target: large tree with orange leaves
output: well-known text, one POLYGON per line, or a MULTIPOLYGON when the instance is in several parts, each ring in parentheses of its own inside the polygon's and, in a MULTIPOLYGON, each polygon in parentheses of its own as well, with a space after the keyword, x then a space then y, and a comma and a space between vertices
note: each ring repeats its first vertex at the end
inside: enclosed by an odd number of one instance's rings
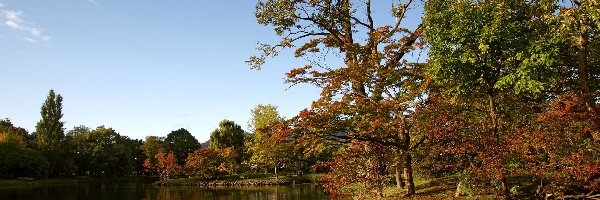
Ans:
MULTIPOLYGON (((413 194, 415 190, 412 180, 411 151, 418 146, 419 140, 411 140, 410 127, 410 109, 420 102, 427 81, 419 64, 407 61, 407 54, 422 44, 418 40, 422 32, 422 26, 418 26, 408 29, 401 26, 409 10, 413 4, 412 0, 404 1, 391 1, 390 13, 396 21, 387 25, 380 25, 375 19, 371 1, 330 0, 326 1, 309 1, 267 0, 258 2, 256 13, 257 21, 261 24, 273 27, 276 34, 282 37, 280 42, 274 45, 264 44, 259 45, 260 55, 251 57, 248 62, 252 68, 259 69, 267 57, 276 56, 284 49, 295 48, 295 56, 308 60, 308 65, 292 69, 287 75, 287 82, 292 84, 305 83, 312 84, 322 89, 320 97, 315 100, 310 108, 291 120, 293 132, 319 141, 328 140, 346 144, 351 143, 364 146, 363 151, 397 156, 397 170, 403 168, 405 173, 408 194, 413 194), (337 59, 339 65, 329 65, 326 59, 337 59), (376 146, 386 146, 392 148, 370 148, 376 146)), ((366 179, 365 188, 371 188, 372 182, 386 182, 385 177, 377 175, 388 171, 377 169, 385 162, 376 156, 371 156, 368 162, 364 162, 367 173, 380 179, 366 179)), ((382 188, 376 187, 376 193, 380 193, 382 188)))

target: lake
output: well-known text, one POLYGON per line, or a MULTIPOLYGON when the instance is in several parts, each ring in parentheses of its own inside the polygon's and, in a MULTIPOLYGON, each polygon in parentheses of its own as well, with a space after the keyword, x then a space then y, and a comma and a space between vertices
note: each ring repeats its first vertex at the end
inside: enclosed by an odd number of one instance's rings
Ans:
POLYGON ((163 200, 175 199, 179 200, 186 199, 219 200, 236 200, 240 199, 245 200, 274 199, 291 200, 316 199, 328 199, 327 194, 321 189, 312 184, 306 184, 282 186, 248 187, 227 188, 221 187, 157 187, 145 182, 103 182, 98 183, 61 184, 55 185, 41 185, 13 188, 0 188, 0 199, 40 199, 75 200, 83 199, 96 200, 140 199, 165 199, 163 200))

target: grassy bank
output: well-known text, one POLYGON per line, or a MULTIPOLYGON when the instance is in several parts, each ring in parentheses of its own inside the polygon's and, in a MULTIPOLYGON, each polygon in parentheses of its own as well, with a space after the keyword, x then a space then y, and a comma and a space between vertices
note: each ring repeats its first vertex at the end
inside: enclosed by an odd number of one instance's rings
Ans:
POLYGON ((65 184, 91 183, 96 182, 111 182, 134 181, 155 181, 158 179, 155 177, 131 177, 109 178, 100 178, 80 177, 75 178, 62 178, 40 179, 28 178, 6 179, 0 179, 0 187, 21 187, 37 185, 44 185, 65 184))
POLYGON ((492 190, 484 188, 473 188, 468 193, 458 197, 455 197, 456 188, 458 182, 457 178, 452 176, 440 178, 429 178, 417 176, 413 176, 415 185, 415 194, 410 196, 406 196, 406 189, 399 189, 392 182, 384 189, 382 198, 377 198, 369 195, 369 194, 361 196, 360 193, 364 187, 360 184, 355 184, 350 186, 346 186, 345 190, 353 193, 352 199, 390 199, 388 200, 396 199, 419 200, 424 199, 424 200, 455 199, 502 199, 502 197, 495 194, 492 190))
POLYGON ((201 178, 197 177, 183 178, 163 180, 155 182, 154 184, 160 186, 259 186, 282 185, 309 183, 315 182, 318 178, 319 174, 310 174, 302 176, 293 175, 281 176, 276 177, 271 174, 252 174, 254 175, 243 177, 245 176, 235 175, 226 176, 221 179, 217 180, 205 180, 201 178))

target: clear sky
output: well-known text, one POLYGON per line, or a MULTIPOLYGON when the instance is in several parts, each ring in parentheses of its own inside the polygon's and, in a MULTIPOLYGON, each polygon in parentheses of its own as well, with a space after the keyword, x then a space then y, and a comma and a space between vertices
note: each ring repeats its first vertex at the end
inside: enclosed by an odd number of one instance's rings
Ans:
POLYGON ((311 86, 295 86, 288 89, 289 85, 284 84, 284 75, 292 66, 301 66, 303 62, 288 54, 284 54, 266 64, 261 71, 251 71, 244 61, 255 52, 257 41, 273 43, 277 38, 273 31, 256 23, 254 12, 255 1, 249 0, 234 1, 162 0, 153 1, 139 0, 55 0, 51 1, 29 0, 0 0, 0 118, 10 118, 15 125, 33 132, 40 117, 40 108, 51 88, 64 97, 63 112, 67 130, 80 125, 92 128, 102 125, 113 128, 119 133, 133 138, 142 139, 149 135, 166 136, 170 131, 182 128, 189 130, 199 141, 206 141, 222 119, 232 120, 246 129, 251 109, 258 104, 270 103, 276 105, 285 117, 292 117, 318 97, 319 91, 311 86))

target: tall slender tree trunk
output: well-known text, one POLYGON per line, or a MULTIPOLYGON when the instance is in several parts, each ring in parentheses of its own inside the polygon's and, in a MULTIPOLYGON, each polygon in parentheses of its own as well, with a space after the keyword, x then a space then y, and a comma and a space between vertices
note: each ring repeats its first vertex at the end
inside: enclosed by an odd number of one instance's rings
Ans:
MULTIPOLYGON (((498 124, 496 115, 495 100, 494 92, 491 89, 489 92, 488 90, 489 104, 489 111, 490 117, 492 122, 493 132, 494 137, 498 137, 498 124)), ((511 198, 508 185, 506 178, 506 171, 503 167, 503 171, 500 178, 501 187, 501 191, 503 195, 504 195, 506 199, 511 199, 511 198)))
POLYGON ((489 110, 490 118, 492 122, 493 132, 494 136, 498 131, 498 127, 496 114, 495 103, 495 98, 493 90, 488 92, 489 102, 489 110))
MULTIPOLYGON (((587 57, 588 51, 587 49, 588 37, 586 33, 580 33, 578 39, 578 55, 577 62, 578 70, 579 82, 581 89, 582 96, 587 108, 593 115, 593 119, 596 129, 600 129, 600 112, 597 107, 590 88, 589 79, 587 69, 587 57)), ((585 18, 579 21, 582 28, 587 23, 585 18)))
POLYGON ((276 181, 277 179, 278 181, 277 168, 277 164, 279 163, 275 162, 274 171, 276 181))

